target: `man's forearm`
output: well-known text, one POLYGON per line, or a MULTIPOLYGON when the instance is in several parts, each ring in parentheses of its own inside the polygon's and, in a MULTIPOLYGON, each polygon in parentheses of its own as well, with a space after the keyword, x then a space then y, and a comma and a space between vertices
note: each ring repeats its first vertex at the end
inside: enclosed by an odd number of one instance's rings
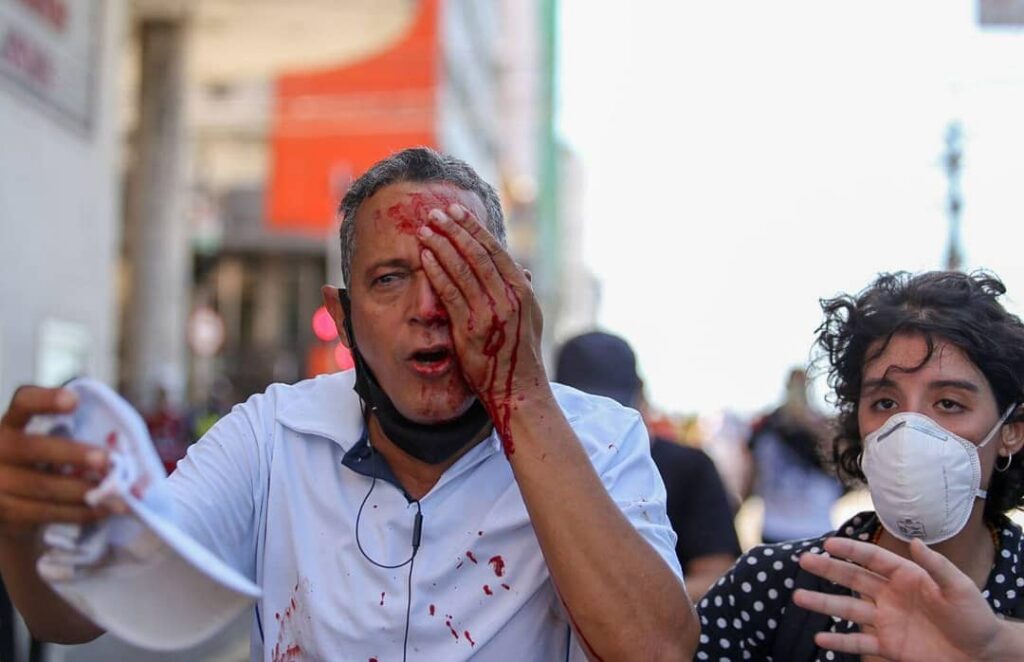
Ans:
POLYGON ((681 582, 651 545, 639 534, 610 497, 582 447, 550 392, 536 402, 526 402, 512 415, 511 426, 514 448, 510 460, 552 578, 577 630, 593 657, 618 660, 691 659, 698 633, 693 609, 681 582))
POLYGON ((37 547, 31 540, 19 539, 15 540, 0 540, 0 572, 13 604, 22 616, 33 635, 39 640, 65 644, 75 644, 90 641, 101 635, 103 631, 72 608, 41 579, 36 571, 37 547))

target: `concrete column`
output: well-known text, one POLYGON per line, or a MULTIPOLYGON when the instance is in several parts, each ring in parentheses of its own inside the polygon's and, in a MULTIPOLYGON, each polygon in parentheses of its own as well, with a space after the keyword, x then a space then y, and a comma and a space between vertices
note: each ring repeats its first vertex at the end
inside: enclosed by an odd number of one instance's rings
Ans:
POLYGON ((185 21, 165 18, 143 18, 138 24, 141 57, 139 118, 135 140, 135 160, 129 177, 128 254, 131 267, 129 306, 125 320, 126 374, 128 395, 137 403, 145 405, 158 385, 168 387, 172 401, 180 401, 186 382, 187 355, 185 330, 190 279, 189 268, 188 224, 185 212, 187 191, 186 172, 187 140, 184 117, 185 87, 185 21))

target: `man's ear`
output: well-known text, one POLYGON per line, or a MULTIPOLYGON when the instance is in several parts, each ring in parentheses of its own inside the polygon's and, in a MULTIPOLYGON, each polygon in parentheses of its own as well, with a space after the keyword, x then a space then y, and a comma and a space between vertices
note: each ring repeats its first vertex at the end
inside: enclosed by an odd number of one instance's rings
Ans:
POLYGON ((352 345, 347 333, 346 332, 346 317, 344 308, 341 303, 338 289, 334 286, 324 285, 321 290, 324 305, 334 321, 341 341, 347 348, 351 349, 352 345))

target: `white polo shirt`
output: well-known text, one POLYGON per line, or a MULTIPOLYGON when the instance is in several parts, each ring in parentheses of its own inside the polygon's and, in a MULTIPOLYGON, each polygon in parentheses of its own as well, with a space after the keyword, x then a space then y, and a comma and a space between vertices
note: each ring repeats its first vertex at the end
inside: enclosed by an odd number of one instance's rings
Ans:
MULTIPOLYGON (((192 447, 169 480, 186 531, 263 588, 263 596, 254 611, 251 660, 401 660, 409 600, 408 660, 546 660, 585 659, 557 597, 511 468, 495 434, 461 457, 420 501, 423 537, 412 568, 382 569, 371 564, 356 547, 355 520, 372 482, 361 446, 363 424, 359 400, 353 390, 354 372, 348 371, 288 385, 274 385, 235 408, 192 447)), ((634 526, 680 576, 673 532, 666 517, 664 485, 650 456, 647 433, 638 413, 610 401, 555 384, 555 395, 609 493, 634 526)), ((416 508, 394 484, 379 478, 359 517, 359 537, 365 553, 383 565, 398 565, 410 557, 416 508)))

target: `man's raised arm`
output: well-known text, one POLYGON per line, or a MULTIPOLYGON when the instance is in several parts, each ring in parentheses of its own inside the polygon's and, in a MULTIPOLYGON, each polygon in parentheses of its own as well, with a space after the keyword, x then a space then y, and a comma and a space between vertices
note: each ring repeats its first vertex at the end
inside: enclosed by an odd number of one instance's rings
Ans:
POLYGON ((424 249, 421 256, 425 271, 449 313, 455 347, 466 380, 486 406, 504 444, 552 578, 576 630, 593 659, 633 660, 691 659, 699 635, 695 614, 680 578, 626 518, 610 496, 555 399, 540 359, 541 314, 527 275, 469 211, 454 204, 443 213, 434 210, 419 234, 424 249))

